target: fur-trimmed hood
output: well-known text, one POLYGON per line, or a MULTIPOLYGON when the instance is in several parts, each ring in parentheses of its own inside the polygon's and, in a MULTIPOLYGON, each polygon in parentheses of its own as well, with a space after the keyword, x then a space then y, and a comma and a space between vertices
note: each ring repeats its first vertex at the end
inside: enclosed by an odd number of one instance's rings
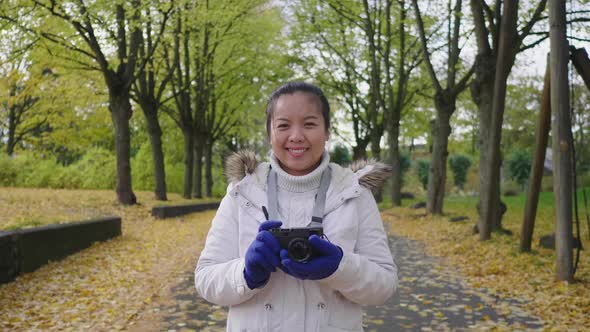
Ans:
MULTIPOLYGON (((348 168, 357 175, 359 184, 375 193, 380 190, 385 182, 392 174, 392 170, 391 166, 385 164, 372 159, 368 160, 357 160, 348 168)), ((228 183, 236 183, 242 180, 246 175, 254 173, 259 163, 255 153, 249 150, 234 152, 226 158, 225 165, 225 175, 228 183)))

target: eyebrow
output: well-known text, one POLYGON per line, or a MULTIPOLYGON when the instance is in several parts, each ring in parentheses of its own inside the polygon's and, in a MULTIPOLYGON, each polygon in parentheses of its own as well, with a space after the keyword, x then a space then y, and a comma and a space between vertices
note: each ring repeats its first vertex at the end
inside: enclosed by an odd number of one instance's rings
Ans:
MULTIPOLYGON (((309 115, 304 117, 304 120, 313 119, 320 119, 320 117, 316 115, 309 115)), ((286 121, 288 122, 291 121, 287 118, 281 117, 275 118, 276 121, 286 121)))

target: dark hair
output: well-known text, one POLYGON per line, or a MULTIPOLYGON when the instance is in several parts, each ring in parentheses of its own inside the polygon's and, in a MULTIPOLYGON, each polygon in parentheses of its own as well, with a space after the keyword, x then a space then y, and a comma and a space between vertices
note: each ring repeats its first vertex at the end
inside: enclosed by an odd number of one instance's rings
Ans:
POLYGON ((277 101, 281 96, 298 92, 308 93, 317 97, 320 102, 320 110, 325 123, 325 128, 327 132, 330 127, 330 108, 328 100, 320 88, 312 84, 304 82, 288 82, 272 92, 268 101, 266 109, 266 128, 268 137, 270 137, 270 125, 273 111, 277 101))

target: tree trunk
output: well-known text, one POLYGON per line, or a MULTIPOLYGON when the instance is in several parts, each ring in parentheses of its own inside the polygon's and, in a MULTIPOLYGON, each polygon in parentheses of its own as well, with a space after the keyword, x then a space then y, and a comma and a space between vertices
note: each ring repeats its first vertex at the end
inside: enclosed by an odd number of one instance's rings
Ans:
POLYGON ((379 133, 377 138, 376 134, 372 136, 376 136, 372 138, 371 148, 372 158, 378 160, 380 160, 381 152, 380 141, 383 134, 384 133, 379 133))
POLYGON ((548 60, 547 67, 544 79, 544 85, 542 95, 541 109, 539 113, 537 125, 534 158, 531 168, 531 173, 529 179, 529 183, 525 207, 523 223, 521 228, 520 247, 520 252, 530 252, 538 203, 538 199, 541 185, 544 167, 544 163, 551 121, 550 88, 550 67, 548 60))
POLYGON ((550 1, 549 9, 550 31, 550 74, 552 81, 551 88, 551 109, 555 114, 552 127, 553 139, 553 162, 554 176, 553 180, 556 211, 555 231, 556 261, 556 280, 573 282, 573 243, 572 220, 572 186, 571 124, 569 104, 568 59, 568 48, 566 34, 565 1, 550 1))
POLYGON ((142 109, 147 123, 148 131, 152 152, 152 156, 154 171, 154 180, 155 186, 154 191, 156 200, 166 201, 167 199, 164 156, 163 152, 161 139, 162 133, 161 127, 159 123, 157 112, 157 106, 153 105, 142 105, 142 109))
POLYGON ((381 85, 382 81, 381 77, 382 71, 381 72, 378 50, 381 46, 379 37, 380 33, 378 30, 381 24, 377 23, 373 18, 368 0, 363 0, 364 15, 364 24, 368 47, 370 71, 369 90, 369 97, 367 113, 371 128, 370 136, 371 146, 372 158, 379 159, 381 150, 380 146, 380 142, 382 135, 382 123, 379 119, 379 114, 382 110, 381 85))
POLYGON ((394 119, 390 129, 389 137, 390 157, 390 161, 392 168, 391 193, 391 198, 392 206, 396 207, 401 205, 401 189, 402 185, 401 170, 400 160, 399 141, 399 116, 397 117, 393 116, 393 118, 397 118, 397 121, 394 119))
POLYGON ((191 191, 193 183, 193 171, 194 157, 193 153, 194 145, 194 135, 191 129, 186 128, 183 130, 184 144, 184 179, 183 198, 191 198, 191 191))
POLYGON ((203 155, 203 140, 199 137, 195 136, 194 153, 195 157, 194 174, 194 179, 193 198, 203 198, 202 189, 202 177, 203 155))
POLYGON ((576 49, 575 47, 571 46, 570 49, 572 62, 578 73, 582 78, 585 83, 586 87, 590 90, 590 59, 585 49, 583 48, 576 49))
POLYGON ((472 67, 457 82, 457 76, 460 65, 459 57, 461 48, 459 47, 462 0, 458 0, 451 9, 451 2, 448 3, 449 14, 447 37, 448 48, 446 88, 441 85, 431 60, 425 31, 417 0, 413 0, 412 4, 416 13, 416 17, 426 68, 436 91, 434 102, 437 114, 434 125, 432 156, 430 164, 428 184, 427 212, 431 214, 442 214, 445 191, 448 138, 451 132, 450 119, 455 110, 457 97, 464 89, 473 72, 472 67))
POLYGON ((110 99, 109 105, 111 116, 115 131, 115 140, 116 154, 117 172, 116 191, 119 202, 124 205, 135 205, 137 201, 132 189, 130 158, 130 130, 129 121, 132 113, 129 92, 125 91, 118 93, 112 91, 116 89, 109 89, 110 99))
MULTIPOLYGON (((481 54, 477 56, 475 66, 475 76, 471 85, 471 90, 472 98, 478 107, 480 123, 479 128, 479 147, 480 151, 479 164, 479 189, 480 193, 478 207, 478 211, 479 217, 478 226, 480 237, 484 234, 489 238, 491 231, 491 226, 482 215, 482 210, 487 209, 487 205, 490 200, 490 187, 493 185, 490 179, 484 175, 489 173, 492 166, 489 157, 491 120, 492 109, 496 60, 492 54, 481 54)), ((498 195, 497 201, 499 201, 499 189, 492 192, 498 195)))
POLYGON ((359 160, 366 159, 366 144, 362 145, 360 145, 357 141, 357 145, 353 147, 353 160, 359 160))
POLYGON ((212 152, 213 142, 207 142, 206 146, 205 147, 205 162, 206 192, 206 196, 208 197, 212 197, 213 178, 212 171, 212 157, 213 159, 212 152))
POLYGON ((494 79, 490 77, 490 81, 484 85, 480 95, 481 101, 478 106, 480 118, 480 138, 479 145, 480 149, 479 168, 480 198, 479 199, 478 208, 479 218, 478 227, 481 241, 489 239, 491 235, 491 231, 496 230, 501 228, 501 216, 499 212, 500 206, 500 181, 499 172, 501 165, 500 148, 499 144, 495 146, 492 140, 492 116, 494 89, 493 85, 494 79), (498 156, 493 160, 492 155, 498 156), (492 149, 498 150, 492 153, 492 149), (496 175, 490 176, 492 172, 496 175))
POLYGON ((16 129, 17 125, 15 117, 15 113, 14 106, 10 107, 9 107, 8 130, 8 136, 6 149, 7 155, 12 156, 14 152, 14 150, 16 143, 16 129))
POLYGON ((430 164, 428 186, 427 213, 441 215, 443 212, 443 201, 445 194, 446 170, 446 163, 448 155, 448 139, 451 132, 450 122, 450 118, 454 110, 454 105, 445 101, 443 96, 437 95, 435 99, 437 114, 433 136, 434 136, 432 158, 430 164))
POLYGON ((479 220, 478 225, 481 240, 486 240, 490 238, 492 229, 501 228, 499 172, 501 163, 500 146, 506 83, 507 77, 514 63, 516 54, 522 50, 521 46, 524 39, 530 32, 535 23, 541 20, 546 4, 546 0, 539 1, 530 21, 524 23, 522 29, 517 29, 518 0, 497 2, 494 12, 484 2, 477 0, 471 0, 471 6, 478 51, 475 67, 475 78, 472 84, 472 96, 474 101, 478 106, 480 118, 480 161, 479 166, 480 188, 480 199, 478 205, 479 220), (502 8, 502 15, 498 12, 502 8))
POLYGON ((394 94, 391 71, 392 64, 390 60, 392 56, 391 51, 391 42, 392 38, 391 23, 391 1, 386 1, 386 31, 387 41, 385 45, 385 55, 384 59, 386 83, 386 91, 387 101, 382 103, 387 106, 384 118, 385 123, 384 125, 389 131, 388 142, 390 153, 390 162, 392 169, 391 192, 391 202, 394 207, 401 206, 401 196, 402 178, 400 161, 399 140, 399 124, 406 94, 408 89, 407 82, 407 77, 410 73, 406 71, 406 53, 405 32, 406 10, 405 1, 403 0, 397 2, 400 8, 399 29, 398 67, 397 74, 397 93, 394 94))
POLYGON ((491 124, 488 138, 489 142, 489 149, 488 162, 491 167, 487 169, 487 173, 482 174, 489 180, 489 194, 487 198, 487 203, 481 206, 481 215, 484 223, 491 226, 480 230, 480 239, 485 240, 490 238, 490 229, 501 229, 500 201, 499 194, 500 193, 501 137, 501 133, 505 103, 507 80, 511 67, 514 62, 514 56, 513 45, 516 41, 516 29, 518 6, 518 0, 508 1, 504 2, 503 17, 501 24, 500 38, 495 71, 494 89, 491 116, 491 124))

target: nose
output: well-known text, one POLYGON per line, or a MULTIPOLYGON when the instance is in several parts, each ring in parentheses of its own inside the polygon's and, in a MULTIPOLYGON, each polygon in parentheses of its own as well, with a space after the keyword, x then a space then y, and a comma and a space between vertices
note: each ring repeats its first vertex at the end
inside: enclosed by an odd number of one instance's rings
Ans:
POLYGON ((304 140, 303 129, 297 126, 293 126, 292 130, 289 137, 289 141, 294 142, 301 142, 304 140))

